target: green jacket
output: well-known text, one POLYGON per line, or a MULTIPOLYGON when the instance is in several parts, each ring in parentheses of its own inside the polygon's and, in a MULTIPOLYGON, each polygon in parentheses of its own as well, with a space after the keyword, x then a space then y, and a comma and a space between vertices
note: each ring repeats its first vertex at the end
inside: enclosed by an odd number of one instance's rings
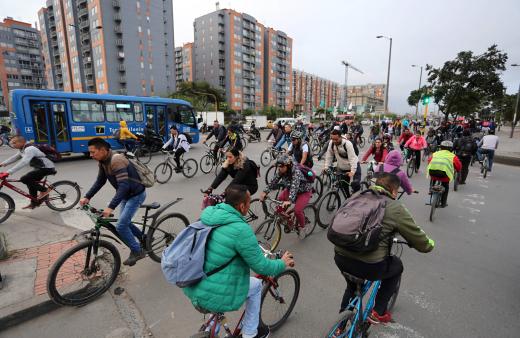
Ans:
POLYGON ((240 308, 245 301, 249 290, 250 269, 259 274, 273 276, 283 272, 285 268, 285 264, 281 259, 273 260, 265 258, 259 246, 256 238, 252 230, 243 217, 236 209, 224 202, 215 206, 208 207, 201 213, 201 221, 208 226, 219 225, 223 226, 213 230, 206 244, 206 259, 203 271, 208 272, 224 264, 233 259, 231 263, 223 270, 203 280, 195 286, 183 288, 185 295, 190 299, 194 306, 198 306, 213 312, 223 312, 234 311, 240 308))
POLYGON ((345 257, 369 263, 375 263, 383 261, 388 254, 388 248, 393 238, 393 234, 399 234, 414 248, 420 252, 426 253, 432 250, 434 246, 429 243, 429 238, 419 226, 415 222, 410 213, 400 201, 394 200, 388 192, 378 185, 371 188, 388 196, 388 201, 386 205, 385 212, 382 222, 383 228, 381 234, 382 239, 377 249, 371 252, 363 253, 348 251, 335 245, 335 252, 345 257))

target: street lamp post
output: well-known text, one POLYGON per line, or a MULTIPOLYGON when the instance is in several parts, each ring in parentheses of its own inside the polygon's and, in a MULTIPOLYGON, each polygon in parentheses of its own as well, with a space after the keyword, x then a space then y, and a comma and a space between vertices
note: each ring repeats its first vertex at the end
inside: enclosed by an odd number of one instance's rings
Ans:
POLYGON ((392 38, 386 36, 380 35, 375 38, 384 38, 388 40, 389 40, 389 54, 388 61, 387 78, 385 94, 384 110, 386 115, 388 112, 388 99, 389 87, 389 83, 391 64, 392 42, 392 38))
MULTIPOLYGON (((515 106, 515 110, 512 123, 511 130, 510 138, 513 138, 514 134, 514 130, 516 123, 519 102, 520 96, 520 84, 518 89, 516 101, 515 106)), ((518 64, 513 64, 510 66, 515 67, 519 67, 520 65, 518 64)))
MULTIPOLYGON (((413 65, 411 66, 414 67, 420 67, 420 74, 419 85, 418 89, 420 92, 422 79, 423 66, 413 65)), ((420 97, 416 104, 415 119, 416 121, 418 118, 418 107, 420 99, 420 97)))

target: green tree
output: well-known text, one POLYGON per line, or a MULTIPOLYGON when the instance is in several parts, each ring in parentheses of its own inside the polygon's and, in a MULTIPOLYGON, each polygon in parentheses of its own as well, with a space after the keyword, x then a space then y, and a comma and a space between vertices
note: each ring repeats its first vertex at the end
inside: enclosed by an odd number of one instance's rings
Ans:
POLYGON ((173 98, 177 98, 186 100, 192 103, 196 110, 203 111, 207 111, 211 109, 219 110, 219 103, 224 102, 225 100, 225 92, 223 89, 214 87, 204 81, 197 81, 195 82, 181 82, 178 87, 178 90, 169 96, 173 98), (213 108, 209 106, 213 104, 213 108))
POLYGON ((415 107, 417 104, 426 93, 427 95, 429 88, 426 86, 424 86, 419 89, 412 90, 407 100, 407 102, 410 106, 415 107))
POLYGON ((507 60, 507 54, 500 51, 496 45, 492 45, 486 52, 480 55, 474 55, 472 51, 460 51, 454 60, 446 61, 441 68, 435 68, 431 65, 427 65, 428 79, 429 85, 432 89, 434 101, 439 107, 440 111, 444 113, 447 119, 450 114, 453 116, 470 116, 474 113, 484 108, 493 102, 499 101, 502 97, 504 92, 504 87, 500 77, 501 71, 505 70, 505 64, 507 60))
POLYGON ((513 119, 516 101, 517 98, 517 94, 506 94, 499 100, 493 101, 492 109, 495 113, 496 119, 500 121, 512 121, 513 119))

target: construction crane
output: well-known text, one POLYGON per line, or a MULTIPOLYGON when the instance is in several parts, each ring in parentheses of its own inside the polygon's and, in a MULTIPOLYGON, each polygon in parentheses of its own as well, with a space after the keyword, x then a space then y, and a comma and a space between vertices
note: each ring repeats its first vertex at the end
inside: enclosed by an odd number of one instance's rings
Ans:
POLYGON ((344 102, 345 112, 347 109, 347 101, 348 91, 347 87, 348 79, 348 72, 349 68, 350 68, 362 74, 364 74, 361 70, 355 67, 350 63, 347 61, 341 61, 341 64, 345 66, 345 82, 344 87, 345 85, 344 98, 344 102))

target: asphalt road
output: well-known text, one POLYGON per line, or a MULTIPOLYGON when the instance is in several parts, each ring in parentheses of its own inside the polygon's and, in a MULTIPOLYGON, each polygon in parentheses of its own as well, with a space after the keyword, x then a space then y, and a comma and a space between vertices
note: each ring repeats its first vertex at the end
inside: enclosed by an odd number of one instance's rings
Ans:
MULTIPOLYGON (((412 180, 415 189, 420 191, 420 195, 404 196, 402 200, 423 228, 436 242, 435 250, 427 255, 405 248, 402 258, 405 267, 400 294, 394 312, 395 323, 372 328, 372 337, 516 337, 520 331, 518 316, 520 310, 518 280, 520 273, 520 238, 518 198, 518 178, 520 168, 497 165, 487 179, 481 179, 476 167, 471 169, 467 185, 461 186, 458 192, 450 192, 448 208, 438 210, 433 224, 428 221, 427 184, 423 168, 412 180)), ((335 319, 345 284, 333 261, 333 248, 324 231, 317 227, 313 235, 301 241, 294 234, 284 234, 279 247, 293 251, 302 283, 299 298, 293 313, 286 323, 273 337, 317 337, 335 319)), ((192 307, 180 289, 165 283, 158 264, 148 260, 142 260, 135 267, 125 270, 119 284, 125 288, 154 337, 187 337, 198 329, 203 317, 192 307)), ((121 308, 114 305, 113 297, 108 293, 94 303, 82 308, 63 308, 6 331, 0 332, 0 337, 105 337, 121 320, 121 308)), ((214 176, 200 173, 190 180, 176 174, 169 183, 149 189, 147 201, 165 202, 179 197, 184 199, 172 209, 185 214, 191 222, 199 216, 201 196, 198 189, 207 187, 214 176)), ((83 189, 88 188, 97 173, 96 163, 91 160, 80 159, 58 163, 58 179, 72 179, 78 181, 83 189)), ((104 207, 113 194, 112 188, 105 187, 92 202, 94 206, 104 207)), ((266 145, 256 143, 248 146, 246 153, 256 161, 266 145)), ((187 157, 199 159, 204 149, 201 145, 195 145, 187 157)), ((158 155, 153 158, 151 167, 155 166, 163 157, 158 155)), ((0 152, 0 159, 6 157, 7 151, 4 147, 0 152)), ((128 250, 124 249, 121 257, 126 257, 128 250)), ((237 314, 230 314, 232 320, 237 314)))

